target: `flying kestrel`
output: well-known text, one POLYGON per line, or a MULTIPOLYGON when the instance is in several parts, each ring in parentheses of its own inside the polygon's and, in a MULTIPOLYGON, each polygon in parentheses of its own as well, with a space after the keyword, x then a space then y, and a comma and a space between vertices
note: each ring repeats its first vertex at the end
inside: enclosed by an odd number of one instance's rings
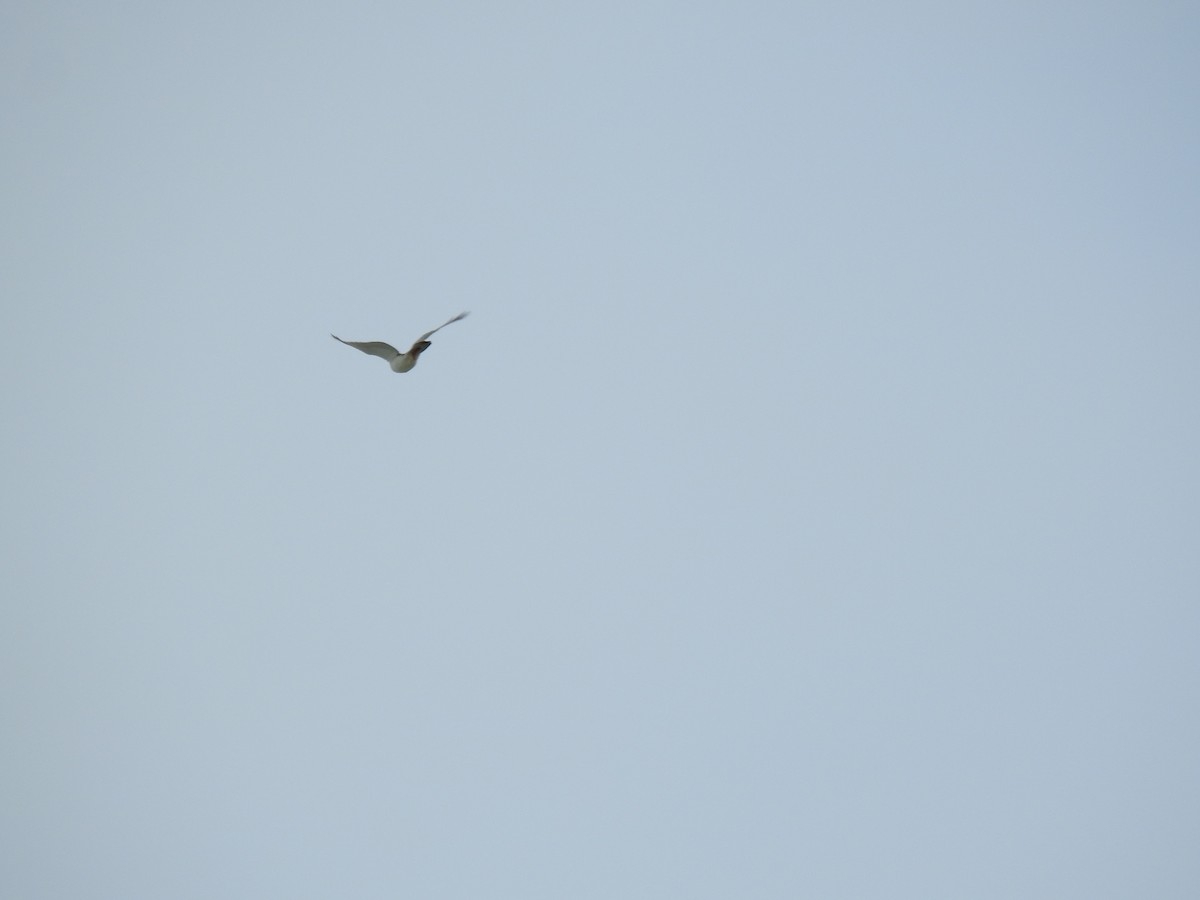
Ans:
POLYGON ((469 314, 464 311, 436 328, 420 336, 408 351, 403 353, 387 343, 375 341, 369 342, 356 342, 346 341, 334 335, 330 335, 335 339, 364 353, 382 358, 389 362, 392 371, 399 373, 407 372, 414 368, 420 355, 432 344, 428 338, 445 326, 463 319, 469 314))

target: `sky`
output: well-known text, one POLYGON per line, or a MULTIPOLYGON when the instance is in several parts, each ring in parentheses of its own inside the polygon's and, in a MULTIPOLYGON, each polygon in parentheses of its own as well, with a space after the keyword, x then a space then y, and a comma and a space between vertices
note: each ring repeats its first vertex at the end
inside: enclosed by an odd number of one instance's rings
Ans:
POLYGON ((0 536, 0 893, 13 898, 888 898, 1194 898, 1200 894, 1200 65, 1200 9, 1185 2, 846 3, 800 2, 92 3, 13 0, 0 11, 0 292, 4 309, 0 536), (407 343, 464 309, 406 375, 329 338, 407 343))

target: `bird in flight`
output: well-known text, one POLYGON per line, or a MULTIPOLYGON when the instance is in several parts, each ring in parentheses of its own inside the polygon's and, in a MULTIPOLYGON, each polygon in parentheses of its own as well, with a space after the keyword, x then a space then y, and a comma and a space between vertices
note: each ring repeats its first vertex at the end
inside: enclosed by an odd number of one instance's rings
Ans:
POLYGON ((384 342, 353 342, 344 340, 331 334, 334 339, 370 355, 382 358, 389 362, 392 371, 399 373, 407 372, 414 368, 420 355, 432 344, 428 338, 445 326, 461 320, 467 316, 469 312, 463 311, 436 328, 420 336, 407 352, 402 353, 394 347, 384 342))

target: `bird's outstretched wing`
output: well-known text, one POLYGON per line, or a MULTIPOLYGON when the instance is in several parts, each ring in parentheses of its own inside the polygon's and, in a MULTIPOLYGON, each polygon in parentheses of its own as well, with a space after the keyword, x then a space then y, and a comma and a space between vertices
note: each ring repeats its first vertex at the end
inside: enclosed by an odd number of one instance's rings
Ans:
POLYGON ((468 311, 464 311, 451 318, 436 328, 423 334, 415 343, 419 343, 427 339, 442 328, 446 327, 448 325, 463 319, 468 315, 468 311))
POLYGON ((336 336, 331 334, 332 337, 342 343, 355 348, 367 354, 385 359, 389 362, 401 355, 400 351, 388 344, 383 342, 356 342, 346 341, 336 336))

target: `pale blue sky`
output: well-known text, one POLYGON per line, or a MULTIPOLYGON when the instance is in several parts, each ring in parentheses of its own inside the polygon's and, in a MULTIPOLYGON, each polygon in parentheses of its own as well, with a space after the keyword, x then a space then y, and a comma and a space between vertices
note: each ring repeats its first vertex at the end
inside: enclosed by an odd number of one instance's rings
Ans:
POLYGON ((4 297, 2 698, 0 889, 12 898, 909 898, 1193 898, 1200 895, 1200 116, 1200 9, 1189 3, 330 3, 93 4, 9 2, 0 16, 0 296, 4 297), (327 336, 406 343, 463 308, 473 315, 440 333, 415 371, 400 376, 327 336))

